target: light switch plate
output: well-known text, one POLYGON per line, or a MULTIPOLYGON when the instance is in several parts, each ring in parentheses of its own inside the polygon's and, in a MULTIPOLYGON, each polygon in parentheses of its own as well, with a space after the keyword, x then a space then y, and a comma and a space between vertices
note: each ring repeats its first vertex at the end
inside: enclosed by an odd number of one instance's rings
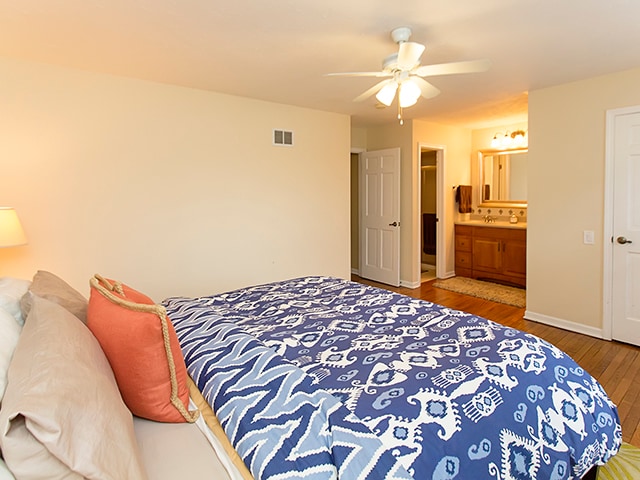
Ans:
POLYGON ((583 233, 583 243, 586 244, 593 244, 595 243, 594 236, 594 231, 589 231, 585 230, 583 233))

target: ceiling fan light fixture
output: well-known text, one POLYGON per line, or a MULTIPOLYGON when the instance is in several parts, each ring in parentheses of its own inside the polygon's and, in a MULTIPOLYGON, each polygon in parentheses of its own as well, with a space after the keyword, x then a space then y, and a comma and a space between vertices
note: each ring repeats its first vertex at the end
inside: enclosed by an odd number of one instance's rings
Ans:
POLYGON ((488 60, 478 60, 426 65, 421 66, 421 57, 426 48, 423 44, 409 41, 412 32, 410 27, 398 27, 391 32, 392 39, 398 46, 397 52, 390 54, 384 59, 381 71, 369 71, 334 73, 325 74, 330 76, 371 77, 386 78, 371 87, 356 97, 353 101, 360 102, 374 95, 378 101, 376 108, 391 106, 397 94, 398 98, 399 120, 402 125, 402 109, 415 105, 421 96, 428 100, 440 94, 440 90, 423 78, 426 77, 486 71, 489 66, 488 60))
POLYGON ((382 87, 376 95, 377 100, 381 103, 389 107, 393 101, 395 97, 396 91, 398 88, 398 84, 394 81, 387 84, 382 87))
POLYGON ((410 79, 400 85, 399 99, 400 107, 405 108, 410 107, 416 104, 422 92, 418 85, 417 85, 410 79))

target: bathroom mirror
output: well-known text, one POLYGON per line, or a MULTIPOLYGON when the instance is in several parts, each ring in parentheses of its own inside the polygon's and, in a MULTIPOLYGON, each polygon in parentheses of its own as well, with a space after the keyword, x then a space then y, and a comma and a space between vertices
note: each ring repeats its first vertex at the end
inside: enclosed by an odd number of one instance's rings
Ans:
POLYGON ((516 150, 492 150, 479 152, 479 180, 478 189, 480 197, 479 206, 527 207, 527 165, 528 149, 518 149, 516 150))

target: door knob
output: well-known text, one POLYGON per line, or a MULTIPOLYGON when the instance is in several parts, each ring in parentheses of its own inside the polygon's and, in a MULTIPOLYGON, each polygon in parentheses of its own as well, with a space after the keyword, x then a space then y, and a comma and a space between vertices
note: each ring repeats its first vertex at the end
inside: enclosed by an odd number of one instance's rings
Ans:
POLYGON ((395 221, 394 222, 389 224, 389 226, 391 226, 395 227, 399 225, 399 223, 395 221))
POLYGON ((632 242, 631 240, 625 239, 627 238, 623 236, 619 236, 616 240, 618 244, 631 244, 632 242))

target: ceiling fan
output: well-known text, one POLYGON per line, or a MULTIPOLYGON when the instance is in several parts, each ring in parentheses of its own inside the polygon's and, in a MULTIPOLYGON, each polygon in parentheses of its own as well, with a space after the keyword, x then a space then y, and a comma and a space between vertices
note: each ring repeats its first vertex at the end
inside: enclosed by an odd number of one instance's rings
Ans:
POLYGON ((409 27, 398 27, 391 32, 391 37, 399 46, 398 52, 384 58, 382 71, 373 72, 356 72, 330 73, 326 76, 357 76, 388 77, 356 97, 353 101, 362 101, 375 94, 378 101, 385 106, 390 106, 398 92, 398 118, 402 124, 402 109, 415 105, 420 96, 428 99, 438 95, 441 91, 423 78, 426 77, 455 74, 482 72, 489 68, 490 62, 485 60, 464 61, 420 66, 420 58, 425 49, 424 45, 409 41, 412 32, 409 27))

